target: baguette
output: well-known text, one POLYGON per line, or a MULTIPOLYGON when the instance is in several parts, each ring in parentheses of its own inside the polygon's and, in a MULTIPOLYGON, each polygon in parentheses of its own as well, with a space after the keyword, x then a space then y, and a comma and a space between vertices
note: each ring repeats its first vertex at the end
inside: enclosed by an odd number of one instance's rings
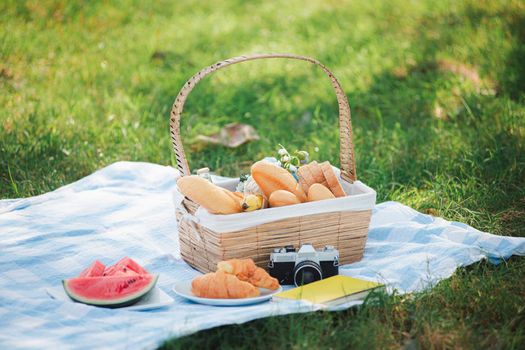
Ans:
POLYGON ((213 214, 228 214, 239 213, 242 211, 239 197, 234 193, 215 185, 202 177, 195 175, 190 176, 185 176, 178 179, 177 184, 179 191, 188 198, 195 202, 213 214))
POLYGON ((304 190, 290 173, 286 170, 280 167, 265 161, 259 161, 252 165, 251 170, 252 176, 266 198, 269 198, 272 193, 278 190, 285 190, 294 194, 300 202, 306 202, 307 198, 304 190))
POLYGON ((244 199, 244 194, 240 192, 232 192, 226 189, 222 188, 222 189, 227 195, 236 200, 241 201, 244 199))

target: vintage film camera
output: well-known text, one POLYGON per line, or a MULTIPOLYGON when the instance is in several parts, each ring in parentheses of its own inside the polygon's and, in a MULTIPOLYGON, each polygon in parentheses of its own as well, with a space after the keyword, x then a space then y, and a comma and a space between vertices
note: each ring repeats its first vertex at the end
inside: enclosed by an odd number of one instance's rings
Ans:
POLYGON ((270 255, 269 272, 271 276, 277 278, 280 284, 285 285, 294 285, 299 286, 333 276, 338 274, 339 260, 339 253, 333 246, 326 246, 321 250, 317 250, 310 244, 303 244, 297 252, 293 246, 287 246, 283 248, 276 248, 270 255))

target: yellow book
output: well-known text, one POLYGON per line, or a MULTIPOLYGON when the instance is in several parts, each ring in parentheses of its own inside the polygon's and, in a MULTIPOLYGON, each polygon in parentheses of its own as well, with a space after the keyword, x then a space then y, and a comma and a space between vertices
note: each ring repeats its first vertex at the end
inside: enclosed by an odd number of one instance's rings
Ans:
POLYGON ((342 275, 338 275, 325 279, 321 280, 298 287, 277 294, 272 297, 276 300, 285 299, 306 300, 316 304, 323 304, 333 306, 355 300, 363 300, 372 290, 384 287, 382 284, 342 275))

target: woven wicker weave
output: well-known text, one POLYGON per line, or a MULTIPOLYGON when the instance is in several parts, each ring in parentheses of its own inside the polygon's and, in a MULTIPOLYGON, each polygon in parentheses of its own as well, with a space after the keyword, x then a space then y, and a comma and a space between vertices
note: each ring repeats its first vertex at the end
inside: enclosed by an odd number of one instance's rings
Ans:
MULTIPOLYGON (((312 243, 317 249, 331 244, 339 250, 341 263, 355 262, 362 258, 372 210, 356 211, 343 211, 291 218, 264 224, 240 231, 221 233, 214 232, 188 219, 187 213, 193 214, 198 208, 197 204, 186 198, 182 208, 177 208, 176 213, 179 226, 180 248, 183 259, 202 272, 216 271, 217 261, 233 258, 252 258, 260 266, 265 267, 269 261, 269 255, 274 248, 292 244, 297 247, 304 243, 312 243)), ((331 71, 315 59, 287 54, 258 54, 260 55, 242 56, 219 62, 200 71, 186 82, 176 98, 171 112, 170 130, 178 168, 183 177, 191 174, 180 137, 180 118, 187 97, 198 82, 210 73, 233 64, 256 59, 283 58, 302 60, 318 65, 328 76, 336 93, 339 109, 341 179, 351 183, 356 180, 349 102, 339 83, 331 71)))

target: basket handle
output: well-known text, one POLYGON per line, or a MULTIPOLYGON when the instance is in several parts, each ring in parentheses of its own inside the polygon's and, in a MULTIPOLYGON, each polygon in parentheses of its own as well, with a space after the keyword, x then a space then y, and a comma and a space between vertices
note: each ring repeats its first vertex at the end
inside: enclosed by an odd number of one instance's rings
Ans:
POLYGON ((183 86, 175 100, 172 109, 170 117, 170 131, 174 150, 176 155, 177 167, 183 177, 191 174, 184 150, 182 141, 180 135, 180 119, 186 99, 197 83, 207 75, 219 69, 241 62, 259 59, 274 58, 284 58, 302 60, 320 66, 330 79, 335 90, 339 108, 340 150, 341 177, 347 181, 352 182, 356 180, 356 175, 352 133, 350 109, 347 98, 340 84, 333 74, 328 68, 318 61, 312 58, 290 54, 254 54, 256 55, 241 56, 221 61, 203 69, 190 78, 183 86))

